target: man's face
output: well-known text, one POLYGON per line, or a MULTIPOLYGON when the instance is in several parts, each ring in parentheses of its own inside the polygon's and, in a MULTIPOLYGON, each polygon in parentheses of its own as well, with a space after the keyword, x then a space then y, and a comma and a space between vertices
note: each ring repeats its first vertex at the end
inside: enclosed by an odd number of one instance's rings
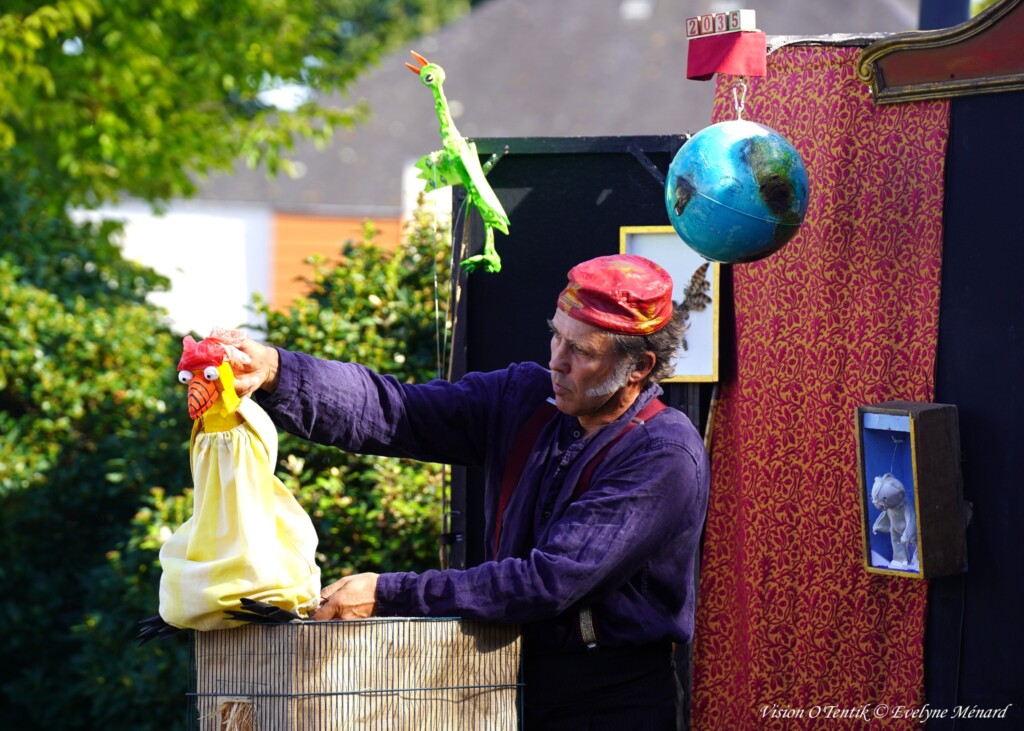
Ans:
POLYGON ((550 367, 554 394, 557 408, 568 415, 577 417, 586 429, 609 422, 619 415, 621 403, 615 395, 623 387, 625 378, 633 369, 621 374, 620 359, 608 333, 588 324, 574 320, 559 309, 550 322, 552 331, 550 367))

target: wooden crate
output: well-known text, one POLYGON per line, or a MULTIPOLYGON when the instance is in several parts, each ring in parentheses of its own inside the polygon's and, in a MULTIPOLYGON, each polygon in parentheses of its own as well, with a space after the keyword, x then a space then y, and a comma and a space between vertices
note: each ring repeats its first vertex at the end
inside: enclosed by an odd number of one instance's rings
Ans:
POLYGON ((868 571, 917 578, 949 575, 966 571, 966 516, 964 508, 957 411, 953 405, 903 401, 893 401, 857 407, 858 460, 865 564, 868 571), (877 484, 879 495, 902 488, 905 493, 906 504, 914 510, 917 536, 910 561, 904 566, 889 532, 874 532, 881 516, 882 527, 900 518, 900 513, 878 509, 871 498, 877 484), (883 484, 887 475, 896 477, 897 483, 883 484))
POLYGON ((517 729, 517 689, 519 681, 520 640, 517 627, 476 623, 458 619, 381 619, 243 626, 235 629, 193 633, 193 660, 196 725, 202 731, 308 731, 344 729, 517 729))

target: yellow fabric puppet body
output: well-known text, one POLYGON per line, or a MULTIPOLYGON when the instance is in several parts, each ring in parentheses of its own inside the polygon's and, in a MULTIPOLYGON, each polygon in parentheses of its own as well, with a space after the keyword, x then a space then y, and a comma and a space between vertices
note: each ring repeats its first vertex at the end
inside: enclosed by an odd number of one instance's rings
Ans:
POLYGON ((239 610, 243 596, 306 616, 319 607, 320 571, 314 560, 318 537, 309 516, 274 473, 277 457, 277 431, 268 415, 248 397, 238 400, 231 386, 230 366, 224 362, 218 369, 230 392, 229 398, 219 399, 195 420, 191 437, 190 455, 194 486, 194 515, 181 525, 161 548, 160 614, 166 623, 181 628, 209 630, 238 626, 238 622, 227 617, 224 610, 239 610))

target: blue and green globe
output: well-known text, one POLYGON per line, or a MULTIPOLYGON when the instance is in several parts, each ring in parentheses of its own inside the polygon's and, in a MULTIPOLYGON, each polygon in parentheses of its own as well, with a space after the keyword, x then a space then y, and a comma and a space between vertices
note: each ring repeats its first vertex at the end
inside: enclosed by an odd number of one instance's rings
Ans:
POLYGON ((669 168, 665 190, 666 209, 673 227, 684 243, 708 260, 724 263, 742 263, 761 259, 777 251, 793 237, 804 220, 808 199, 808 176, 801 156, 787 139, 772 129, 750 121, 738 120, 718 123, 703 129, 686 142, 676 155, 669 168))

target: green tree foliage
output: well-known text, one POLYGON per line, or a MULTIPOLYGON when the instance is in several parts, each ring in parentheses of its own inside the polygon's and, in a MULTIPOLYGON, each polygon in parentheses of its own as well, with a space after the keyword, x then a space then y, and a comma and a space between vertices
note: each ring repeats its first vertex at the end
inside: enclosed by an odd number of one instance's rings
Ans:
MULTIPOLYGON (((164 729, 184 726, 187 645, 174 640, 134 647, 135 622, 157 610, 158 548, 191 509, 187 447, 190 428, 175 370, 181 343, 145 297, 168 286, 166 280, 122 258, 115 223, 78 224, 66 214, 68 206, 96 206, 129 195, 157 204, 193 193, 196 178, 243 162, 288 172, 287 153, 297 139, 329 140, 334 129, 361 119, 363 108, 334 108, 326 101, 390 46, 465 11, 466 0, 9 0, 0 5, 0 369, 0 618, 0 728, 164 729), (261 98, 261 91, 293 82, 312 90, 311 100, 295 109, 272 109, 261 98)), ((380 460, 352 463, 294 445, 285 454, 283 475, 316 517, 326 569, 426 566, 435 545, 424 527, 436 523, 437 470, 380 460)), ((381 288, 378 298, 396 298, 410 330, 400 336, 417 343, 411 329, 431 318, 414 314, 421 297, 381 288)), ((366 326, 367 355, 393 353, 380 367, 395 365, 401 352, 366 326)), ((373 281, 394 281, 373 271, 391 260, 367 248, 358 269, 373 281)), ((324 297, 340 304, 342 274, 324 268, 324 297)), ((282 342, 315 345, 304 333, 282 342)), ((288 321, 276 320, 275 335, 288 330, 288 321)))
POLYGON ((176 408, 175 355, 181 343, 167 330, 161 313, 145 303, 146 293, 167 285, 161 277, 121 258, 113 224, 78 225, 64 215, 49 215, 8 180, 0 182, 0 236, 6 244, 0 256, 0 557, 0 622, 5 628, 0 654, 0 725, 6 728, 101 727, 88 722, 91 705, 138 718, 129 706, 145 672, 165 675, 185 659, 183 649, 166 646, 134 657, 130 651, 133 626, 153 597, 152 562, 141 561, 111 595, 105 608, 118 618, 119 644, 105 660, 103 669, 82 667, 80 658, 91 636, 74 628, 87 625, 97 609, 93 574, 107 561, 106 554, 132 532, 132 519, 155 485, 171 485, 178 493, 188 480, 188 462, 170 457, 184 451, 189 429, 187 414, 176 408), (137 589, 140 583, 147 585, 144 598, 137 589))
POLYGON ((93 207, 129 194, 157 203, 194 193, 194 176, 231 168, 240 158, 253 166, 263 164, 272 173, 290 168, 286 155, 298 138, 325 143, 338 126, 351 125, 366 114, 362 107, 338 108, 322 102, 331 91, 344 89, 361 69, 402 40, 431 29, 469 9, 466 0, 84 0, 7 0, 0 11, 0 171, 26 185, 35 199, 93 207), (316 91, 316 95, 295 110, 279 110, 262 102, 259 93, 282 84, 300 84, 316 91))
MULTIPOLYGON (((136 622, 157 612, 160 545, 191 513, 188 441, 191 427, 175 372, 182 341, 168 330, 160 312, 144 304, 145 294, 166 285, 161 278, 121 258, 110 225, 78 225, 64 217, 46 218, 15 187, 0 187, 1 233, 8 245, 0 255, 0 503, 0 618, 5 632, 0 647, 0 727, 132 730, 184 728, 187 719, 188 645, 184 636, 135 647, 136 622)), ((391 254, 374 246, 370 231, 363 242, 345 244, 339 262, 311 261, 311 293, 286 312, 273 312, 259 301, 255 309, 267 316, 269 341, 324 356, 356 359, 408 381, 425 381, 439 372, 435 312, 443 319, 448 271, 447 230, 418 212, 406 245, 391 254)), ((320 537, 318 558, 327 578, 358 570, 419 570, 436 566, 443 475, 440 466, 349 455, 282 434, 278 473, 312 516, 320 537)))
MULTIPOLYGON (((285 312, 276 312, 261 302, 258 309, 266 317, 268 342, 328 358, 364 363, 407 382, 424 382, 444 373, 438 356, 443 350, 449 269, 448 228, 437 225, 421 209, 410 227, 408 241, 393 254, 373 245, 373 229, 369 224, 363 242, 345 244, 337 263, 318 257, 312 260, 311 293, 285 312)), ((286 472, 281 479, 296 492, 317 523, 321 540, 320 549, 327 576, 335 578, 356 571, 420 570, 437 566, 442 471, 439 465, 347 454, 284 434, 279 449, 286 472)))

